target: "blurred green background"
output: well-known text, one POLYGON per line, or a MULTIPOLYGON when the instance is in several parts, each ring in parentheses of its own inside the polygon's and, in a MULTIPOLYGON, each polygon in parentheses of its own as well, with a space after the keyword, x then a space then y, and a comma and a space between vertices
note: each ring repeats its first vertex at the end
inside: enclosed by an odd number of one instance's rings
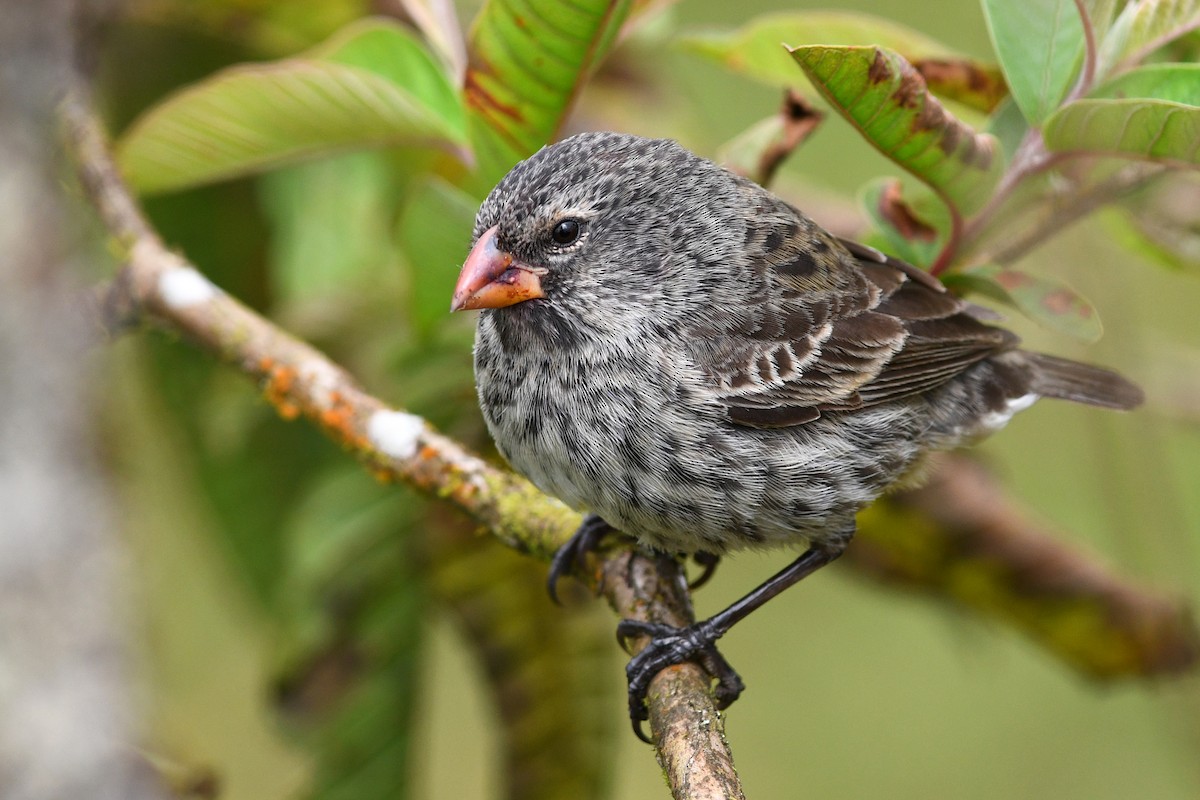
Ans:
MULTIPOLYGON (((108 440, 132 553, 130 618, 139 626, 148 748, 185 782, 209 770, 220 778, 222 797, 251 800, 294 796, 325 780, 313 752, 366 738, 378 744, 361 775, 391 775, 415 798, 497 797, 505 783, 496 697, 488 687, 471 614, 446 605, 465 581, 422 534, 471 529, 400 488, 380 485, 308 425, 283 422, 246 381, 176 341, 152 335, 129 337, 113 345, 108 440)), ((748 797, 1188 799, 1200 796, 1200 680, 1094 686, 1014 634, 935 603, 892 591, 837 566, 765 607, 722 642, 750 688, 728 715, 727 729, 748 797)), ((1096 304, 1107 327, 1103 340, 1087 347, 1008 315, 1031 347, 1112 366, 1145 385, 1150 401, 1135 414, 1119 415, 1066 404, 1039 403, 978 451, 1019 497, 1081 547, 1100 553, 1117 571, 1168 593, 1200 598, 1200 275, 1153 265, 1115 243, 1106 211, 1067 231, 1021 263, 1024 269, 1063 277, 1096 304)), ((391 246, 399 228, 437 222, 390 217, 388 200, 407 191, 404 153, 365 153, 326 159, 268 175, 146 201, 159 230, 220 286, 321 347, 376 393, 480 447, 486 446, 469 379, 473 319, 414 321, 414 295, 429 309, 449 301, 427 287, 451 286, 459 264, 443 263, 430 275, 391 246)), ((781 3, 685 0, 616 52, 575 110, 568 129, 607 128, 675 138, 704 155, 776 109, 781 95, 670 45, 674 33, 706 26, 732 27, 781 3)), ((110 31, 103 62, 104 103, 115 131, 171 90, 233 62, 286 55, 318 41, 364 8, 355 2, 284 3, 145 0, 110 31)), ((897 170, 832 117, 788 164, 780 186, 815 219, 845 228, 862 183, 897 170)), ((600 700, 585 707, 599 744, 576 755, 609 780, 614 798, 666 796, 653 754, 625 731, 622 653, 587 641, 587 676, 600 700)), ((969 54, 989 60, 992 47, 977 3, 866 1, 839 4, 898 20, 969 54)), ((712 584, 697 595, 698 614, 714 613, 793 556, 782 553, 728 558, 712 584)), ((540 597, 542 568, 492 547, 485 561, 466 561, 483 581, 489 569, 518 571, 532 590, 512 611, 574 620, 540 597)), ((611 637, 612 617, 588 607, 577 623, 611 637)), ((328 794, 361 797, 352 779, 339 779, 328 794)))

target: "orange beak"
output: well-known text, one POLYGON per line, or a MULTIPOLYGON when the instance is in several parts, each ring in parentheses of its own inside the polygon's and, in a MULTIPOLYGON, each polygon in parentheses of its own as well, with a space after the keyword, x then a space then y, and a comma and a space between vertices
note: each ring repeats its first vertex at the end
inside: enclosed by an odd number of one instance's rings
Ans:
POLYGON ((540 278, 546 270, 532 267, 514 259, 512 255, 499 249, 496 243, 496 227, 492 226, 482 234, 468 256, 462 268, 453 296, 451 311, 507 307, 527 300, 545 297, 541 287, 540 278))

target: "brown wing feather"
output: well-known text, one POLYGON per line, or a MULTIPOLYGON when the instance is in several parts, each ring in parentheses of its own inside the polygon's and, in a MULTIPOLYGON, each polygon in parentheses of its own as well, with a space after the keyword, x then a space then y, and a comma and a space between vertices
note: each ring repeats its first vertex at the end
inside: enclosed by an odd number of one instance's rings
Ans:
POLYGON ((953 295, 927 273, 866 246, 834 239, 793 209, 782 203, 757 218, 756 236, 746 236, 753 279, 766 286, 752 306, 701 324, 691 331, 690 356, 711 381, 711 389, 727 407, 732 422, 755 427, 783 427, 811 422, 823 412, 847 411, 933 390, 987 356, 1016 346, 1015 335, 982 323, 972 314, 970 305, 953 295))

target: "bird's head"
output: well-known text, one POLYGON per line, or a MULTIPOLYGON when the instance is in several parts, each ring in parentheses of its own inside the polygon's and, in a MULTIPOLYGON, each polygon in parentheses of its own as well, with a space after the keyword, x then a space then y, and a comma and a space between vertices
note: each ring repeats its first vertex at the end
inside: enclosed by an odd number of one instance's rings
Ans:
POLYGON ((472 248, 461 271, 451 309, 509 309, 522 316, 538 314, 589 322, 602 315, 604 328, 627 324, 632 313, 641 313, 660 296, 674 255, 688 250, 688 243, 706 239, 696 227, 717 228, 721 223, 709 209, 713 197, 728 189, 730 176, 672 142, 611 133, 587 133, 548 146, 517 166, 495 187, 477 214, 472 248))

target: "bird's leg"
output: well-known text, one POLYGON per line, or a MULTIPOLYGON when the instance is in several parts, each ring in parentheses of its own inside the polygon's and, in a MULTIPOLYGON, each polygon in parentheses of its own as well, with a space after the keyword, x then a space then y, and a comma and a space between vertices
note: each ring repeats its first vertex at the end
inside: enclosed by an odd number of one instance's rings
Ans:
POLYGON ((567 542, 556 551, 552 560, 547 580, 547 587, 550 597, 556 604, 560 604, 557 589, 557 583, 560 578, 573 572, 582 565, 586 555, 596 550, 605 536, 617 531, 597 514, 588 513, 576 531, 567 542))
POLYGON ((783 591, 841 555, 850 537, 846 536, 821 546, 813 546, 785 568, 724 610, 707 619, 684 628, 657 623, 624 620, 618 625, 617 635, 622 644, 629 638, 648 636, 651 640, 627 665, 629 711, 635 734, 645 742, 651 741, 642 731, 642 722, 648 718, 645 702, 647 690, 652 679, 664 668, 689 661, 699 663, 719 683, 714 691, 718 709, 725 709, 737 699, 744 687, 742 680, 716 648, 715 642, 736 623, 783 591))
POLYGON ((715 574, 716 568, 722 558, 718 554, 701 551, 699 551, 693 554, 692 558, 702 569, 701 574, 693 580, 689 582, 688 586, 689 590, 695 590, 705 585, 711 578, 715 574))

